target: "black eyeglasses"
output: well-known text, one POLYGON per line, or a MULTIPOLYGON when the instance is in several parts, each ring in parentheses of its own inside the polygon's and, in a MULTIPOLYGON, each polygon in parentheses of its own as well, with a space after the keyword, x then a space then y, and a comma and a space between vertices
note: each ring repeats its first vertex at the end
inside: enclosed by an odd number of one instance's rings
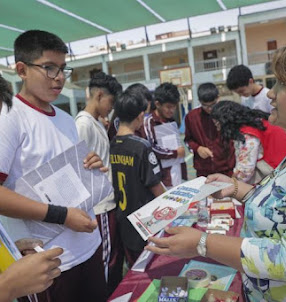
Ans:
POLYGON ((65 78, 66 79, 70 77, 73 71, 73 68, 65 66, 66 67, 59 67, 55 65, 49 65, 41 64, 43 65, 38 64, 34 64, 29 62, 22 62, 28 66, 34 66, 39 67, 45 70, 46 70, 47 76, 47 77, 51 79, 55 79, 58 75, 60 71, 62 72, 65 78))

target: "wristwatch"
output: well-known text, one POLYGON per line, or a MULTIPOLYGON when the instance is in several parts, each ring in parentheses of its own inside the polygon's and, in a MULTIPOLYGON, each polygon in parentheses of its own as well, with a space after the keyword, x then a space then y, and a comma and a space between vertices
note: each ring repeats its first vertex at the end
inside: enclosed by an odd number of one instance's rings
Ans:
POLYGON ((205 257, 206 257, 207 251, 206 243, 208 234, 204 232, 203 232, 201 236, 198 244, 196 248, 199 255, 205 257))

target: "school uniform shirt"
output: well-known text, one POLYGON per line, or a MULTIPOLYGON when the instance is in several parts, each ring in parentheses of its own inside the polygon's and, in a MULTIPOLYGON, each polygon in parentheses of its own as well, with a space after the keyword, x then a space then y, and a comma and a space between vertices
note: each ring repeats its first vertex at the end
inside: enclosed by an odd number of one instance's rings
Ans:
MULTIPOLYGON (((106 174, 109 180, 112 181, 111 167, 110 162, 109 150, 110 146, 109 139, 105 127, 89 113, 85 111, 80 111, 75 119, 75 121, 79 137, 81 140, 85 140, 87 144, 90 151, 94 151, 98 155, 99 155, 102 161, 104 166, 109 168, 109 170, 106 174)), ((98 215, 110 211, 116 207, 114 199, 114 194, 112 193, 101 201, 94 207, 94 211, 96 215, 98 215)))
MULTIPOLYGON (((68 114, 56 107, 52 106, 53 110, 50 114, 35 107, 22 97, 18 95, 13 98, 13 105, 10 111, 6 114, 0 116, 0 180, 4 182, 3 185, 12 190, 14 189, 16 180, 38 167, 69 148, 78 142, 78 136, 74 121, 68 114)), ((44 248, 47 249, 57 246, 64 248, 64 252, 61 258, 62 263, 60 267, 62 271, 68 270, 75 266, 84 262, 94 254, 101 242, 101 237, 97 228, 93 233, 75 232, 70 229, 66 228, 63 232, 45 245, 44 248)), ((14 241, 23 238, 31 238, 32 236, 24 221, 20 219, 1 217, 1 221, 3 221, 7 231, 14 241)), ((95 217, 92 209, 88 213, 93 220, 95 217)))
POLYGON ((248 107, 252 109, 259 109, 267 113, 270 113, 273 108, 274 107, 270 105, 271 101, 267 96, 269 89, 264 87, 261 87, 261 89, 257 94, 247 97, 241 97, 241 104, 248 107))
POLYGON ((8 107, 6 103, 2 102, 2 107, 0 112, 0 116, 2 114, 4 114, 8 113, 8 107))
POLYGON ((262 130, 249 126, 244 126, 240 128, 240 132, 244 134, 245 142, 237 141, 235 142, 236 164, 233 172, 237 173, 236 177, 240 180, 251 183, 252 179, 250 178, 254 175, 256 166, 258 161, 263 160, 272 168, 276 168, 284 158, 286 155, 286 131, 280 127, 270 124, 267 120, 263 120, 263 124, 266 129, 262 130))
POLYGON ((127 216, 147 203, 154 198, 150 188, 160 183, 160 168, 156 156, 152 150, 150 143, 146 140, 134 135, 126 135, 124 136, 117 136, 113 138, 110 148, 110 159, 112 167, 112 173, 114 190, 117 207, 117 219, 119 226, 122 241, 124 246, 134 251, 141 251, 146 244, 127 218, 127 216))
POLYGON ((197 176, 206 176, 213 173, 221 173, 231 175, 235 164, 234 148, 233 143, 230 142, 227 149, 222 142, 220 134, 217 130, 210 115, 204 111, 201 107, 189 111, 185 118, 185 142, 189 148, 190 152, 194 152, 194 167, 197 172, 197 176), (213 158, 209 157, 205 159, 201 158, 197 151, 200 145, 209 148, 213 153, 213 158))
MULTIPOLYGON (((160 120, 160 117, 155 114, 155 112, 153 112, 144 118, 144 122, 141 128, 140 127, 140 132, 139 136, 144 138, 148 140, 159 161, 159 162, 164 159, 168 159, 177 158, 177 150, 173 150, 165 148, 160 147, 158 144, 154 128, 155 126, 160 125, 167 122, 174 122, 173 118, 167 121, 160 120)), ((161 178, 163 183, 166 187, 170 187, 175 186, 181 183, 182 179, 187 180, 187 173, 186 164, 185 162, 178 165, 171 167, 161 168, 161 178)))
POLYGON ((253 195, 249 197, 245 204, 244 217, 245 221, 240 235, 244 237, 241 247, 241 262, 244 270, 243 279, 244 292, 246 296, 246 301, 257 302, 264 301, 271 302, 286 301, 286 202, 285 198, 286 194, 286 168, 282 168, 286 159, 271 173, 271 177, 267 176, 257 185, 253 195))

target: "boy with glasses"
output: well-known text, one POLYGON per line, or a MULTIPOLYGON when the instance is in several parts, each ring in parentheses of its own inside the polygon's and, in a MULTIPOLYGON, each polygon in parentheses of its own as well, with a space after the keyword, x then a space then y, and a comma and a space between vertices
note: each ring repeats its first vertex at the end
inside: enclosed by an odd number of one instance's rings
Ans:
MULTIPOLYGON (((64 224, 67 228, 59 235, 45 245, 45 250, 57 246, 63 247, 64 251, 61 261, 61 267, 62 274, 47 291, 38 295, 38 302, 51 301, 55 302, 106 301, 106 287, 101 259, 96 259, 96 250, 102 241, 92 209, 87 213, 79 209, 44 204, 31 200, 13 192, 17 179, 71 147, 79 141, 75 124, 71 116, 51 104, 62 91, 66 78, 71 75, 71 69, 66 66, 65 58, 68 51, 64 42, 54 34, 38 30, 32 30, 21 34, 14 43, 16 70, 23 82, 21 90, 13 99, 13 105, 8 113, 0 116, 0 182, 4 184, 0 188, 0 203, 5 206, 1 214, 21 219, 8 219, 4 222, 13 240, 31 236, 22 219, 28 219, 39 220, 52 223, 64 224)), ((90 152, 84 161, 84 166, 89 169, 103 166, 96 153, 90 152)), ((26 297, 20 300, 26 301, 26 297)), ((101 168, 102 172, 107 169, 101 168)))
POLYGON ((227 147, 222 143, 220 135, 215 126, 210 114, 213 107, 219 100, 219 93, 217 87, 212 83, 204 83, 199 86, 198 91, 198 98, 202 106, 191 111, 186 115, 185 122, 185 141, 190 150, 194 155, 193 162, 197 173, 197 177, 202 176, 207 176, 213 173, 222 173, 231 176, 235 161, 233 144, 231 142, 227 147))

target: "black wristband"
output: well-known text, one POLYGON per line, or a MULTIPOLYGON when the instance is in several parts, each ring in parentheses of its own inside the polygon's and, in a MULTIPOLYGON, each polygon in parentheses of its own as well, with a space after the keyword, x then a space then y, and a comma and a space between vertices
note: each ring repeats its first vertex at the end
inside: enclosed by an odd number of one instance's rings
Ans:
POLYGON ((67 207, 57 206, 49 204, 47 213, 43 221, 46 222, 60 224, 64 224, 65 221, 67 216, 67 211, 68 211, 67 207))

